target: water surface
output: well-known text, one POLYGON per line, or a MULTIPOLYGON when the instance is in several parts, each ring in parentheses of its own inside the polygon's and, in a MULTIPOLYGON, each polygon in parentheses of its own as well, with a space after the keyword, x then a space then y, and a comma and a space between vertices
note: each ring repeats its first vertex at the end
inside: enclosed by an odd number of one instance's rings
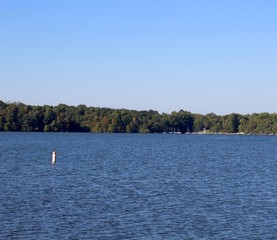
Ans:
POLYGON ((273 136, 180 135, 144 134, 34 133, 9 133, 1 132, 0 137, 0 218, 1 224, 0 239, 211 239, 277 239, 277 137, 273 136), (57 165, 51 165, 51 151, 57 151, 57 165))

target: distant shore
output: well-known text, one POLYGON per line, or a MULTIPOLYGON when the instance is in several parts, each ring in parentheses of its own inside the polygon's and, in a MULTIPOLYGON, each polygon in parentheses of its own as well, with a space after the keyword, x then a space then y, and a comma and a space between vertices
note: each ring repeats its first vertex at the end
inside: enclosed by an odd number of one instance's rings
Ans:
POLYGON ((117 109, 94 107, 87 107, 86 105, 70 106, 64 104, 60 104, 56 106, 42 105, 44 106, 33 106, 18 102, 12 103, 5 103, 0 100, 0 131, 46 132, 83 132, 106 133, 155 133, 192 134, 229 134, 250 135, 277 135, 277 113, 256 113, 244 115, 236 113, 227 114, 222 116, 211 113, 204 115, 182 110, 172 112, 171 114, 163 113, 161 114, 154 110, 136 111, 138 110, 117 109))

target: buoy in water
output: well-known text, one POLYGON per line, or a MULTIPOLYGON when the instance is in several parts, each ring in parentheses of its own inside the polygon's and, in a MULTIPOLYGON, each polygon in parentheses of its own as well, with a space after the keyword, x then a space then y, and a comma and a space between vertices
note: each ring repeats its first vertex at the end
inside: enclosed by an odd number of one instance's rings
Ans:
POLYGON ((52 152, 52 164, 55 164, 56 162, 56 152, 54 152, 56 151, 52 152))

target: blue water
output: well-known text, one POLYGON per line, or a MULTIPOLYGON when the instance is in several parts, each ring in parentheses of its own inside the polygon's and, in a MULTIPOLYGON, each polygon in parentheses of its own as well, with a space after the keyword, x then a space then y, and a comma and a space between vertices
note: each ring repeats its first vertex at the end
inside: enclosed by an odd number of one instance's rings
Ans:
POLYGON ((277 239, 277 136, 177 135, 143 134, 33 133, 7 133, 1 132, 0 140, 0 239, 277 239), (51 152, 57 150, 57 165, 51 165, 51 152))

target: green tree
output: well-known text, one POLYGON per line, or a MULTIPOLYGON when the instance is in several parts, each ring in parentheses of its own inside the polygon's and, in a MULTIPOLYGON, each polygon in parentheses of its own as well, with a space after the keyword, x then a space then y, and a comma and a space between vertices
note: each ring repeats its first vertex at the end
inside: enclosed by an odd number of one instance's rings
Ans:
POLYGON ((21 130, 18 117, 18 111, 17 104, 13 103, 14 104, 8 104, 8 105, 5 109, 5 115, 6 123, 4 125, 4 130, 7 131, 19 131, 21 130))
POLYGON ((240 119, 238 114, 233 113, 231 114, 230 114, 226 116, 225 116, 223 124, 223 130, 228 133, 237 133, 239 128, 240 119))

